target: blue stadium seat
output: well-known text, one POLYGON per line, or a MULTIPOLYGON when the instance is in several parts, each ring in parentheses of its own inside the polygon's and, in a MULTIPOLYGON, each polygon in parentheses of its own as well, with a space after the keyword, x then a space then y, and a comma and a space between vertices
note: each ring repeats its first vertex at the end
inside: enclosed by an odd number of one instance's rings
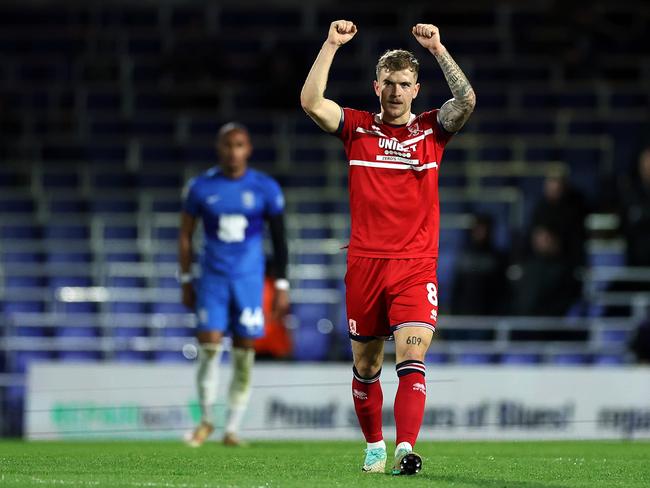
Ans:
POLYGON ((300 229, 299 234, 299 238, 304 239, 324 239, 333 238, 332 233, 330 227, 321 227, 317 228, 304 228, 300 229))
POLYGON ((36 224, 7 224, 0 226, 0 238, 5 239, 39 239, 42 235, 42 229, 36 224))
POLYGON ((141 288, 146 287, 146 279, 142 277, 130 276, 110 276, 107 281, 107 285, 111 287, 141 288))
POLYGON ((175 252, 154 252, 153 255, 153 261, 158 264, 167 263, 178 263, 178 254, 175 252))
POLYGON ((70 225, 52 224, 47 224, 44 229, 44 238, 49 239, 88 239, 90 234, 88 226, 81 224, 70 225))
POLYGON ((59 351, 58 356, 58 360, 64 362, 96 362, 102 360, 102 353, 99 351, 82 351, 77 350, 73 351, 59 351))
POLYGON ((52 328, 43 326, 35 326, 24 323, 15 325, 12 330, 14 335, 18 337, 49 337, 52 332, 52 328))
POLYGON ((45 257, 44 253, 40 252, 26 251, 5 251, 0 253, 0 260, 4 263, 41 263, 44 261, 45 257))
POLYGON ((74 251, 56 250, 50 249, 46 254, 46 262, 51 263, 90 263, 92 260, 92 255, 90 252, 78 251, 74 251))
POLYGON ((188 327, 171 327, 162 327, 160 330, 160 335, 164 337, 194 337, 196 333, 196 329, 188 327))
POLYGON ((113 337, 118 338, 126 338, 145 337, 149 336, 147 327, 125 327, 119 326, 119 318, 118 320, 111 329, 111 333, 113 337))
POLYGON ((187 308, 183 304, 179 302, 156 302, 151 304, 151 313, 158 314, 185 314, 189 313, 187 308))
POLYGON ((173 276, 167 276, 161 277, 156 278, 156 287, 163 288, 168 288, 179 289, 179 284, 177 278, 173 276))
POLYGON ((535 365, 540 363, 541 359, 538 354, 528 353, 504 353, 501 357, 500 364, 509 365, 535 365))
POLYGON ((3 312, 7 314, 19 312, 44 313, 45 309, 45 303, 40 300, 15 300, 11 299, 0 302, 0 306, 3 312))
POLYGON ((131 125, 131 130, 134 134, 142 136, 153 136, 169 138, 173 137, 175 129, 175 122, 172 120, 161 120, 148 118, 146 119, 134 119, 131 125))
POLYGON ((144 351, 122 350, 117 350, 113 355, 112 360, 119 362, 143 362, 149 360, 149 353, 144 351))
POLYGON ((54 289, 62 287, 87 287, 92 286, 93 282, 91 276, 84 276, 76 275, 68 276, 59 274, 50 278, 49 286, 54 289))
MULTIPOLYGON (((324 148, 318 147, 314 147, 310 148, 302 148, 296 149, 292 152, 290 156, 291 160, 297 164, 316 163, 322 163, 326 161, 327 157, 327 152, 324 148)), ((294 183, 293 186, 301 186, 294 183)), ((324 175, 322 175, 323 181, 324 179, 324 175)))
POLYGON ((112 313, 144 314, 148 312, 149 307, 147 303, 136 301, 115 301, 107 303, 107 310, 112 313))
POLYGON ((587 255, 588 263, 591 267, 600 266, 625 266, 625 256, 624 252, 612 251, 614 252, 606 251, 592 251, 587 255))
POLYGON ((428 364, 440 365, 441 364, 447 364, 449 361, 449 355, 445 353, 435 352, 427 352, 425 356, 425 363, 428 364))
POLYGON ((481 365, 490 364, 494 362, 494 358, 492 354, 486 353, 466 352, 462 352, 455 355, 455 363, 462 365, 481 365))
POLYGON ((153 360, 160 362, 176 362, 189 363, 189 360, 183 355, 182 351, 168 350, 153 351, 153 360))
POLYGON ((74 337, 89 338, 96 337, 100 337, 101 335, 100 329, 94 326, 76 326, 60 325, 54 328, 54 333, 55 337, 64 338, 74 337))
MULTIPOLYGON (((135 175, 129 172, 114 172, 98 171, 93 174, 91 182, 94 189, 116 189, 125 190, 134 188, 136 185, 136 180, 135 175)), ((123 199, 114 198, 112 199, 102 200, 94 202, 96 205, 100 206, 107 202, 115 201, 118 205, 124 203, 123 199)), ((131 205, 132 201, 128 200, 131 205)))
POLYGON ((15 275, 10 275, 5 277, 4 282, 4 286, 8 288, 36 288, 43 287, 47 286, 48 281, 47 277, 43 276, 15 275))
MULTIPOLYGON (((181 160, 190 163, 202 163, 213 160, 215 157, 214 149, 209 145, 205 146, 187 146, 182 148, 180 152, 181 160)), ((155 169, 156 165, 148 165, 144 162, 143 167, 147 168, 149 167, 155 169)))
POLYGON ((90 208, 91 212, 99 214, 131 214, 137 212, 137 204, 135 200, 131 198, 97 198, 90 201, 90 208))
POLYGON ((550 363, 557 365, 576 365, 574 366, 590 364, 591 359, 588 354, 578 353, 556 353, 551 356, 550 363))
POLYGON ((178 234, 179 230, 178 226, 156 226, 153 230, 153 238, 160 240, 172 240, 174 241, 178 239, 178 234))
POLYGON ((28 197, 22 198, 0 198, 0 212, 9 213, 33 213, 35 209, 34 201, 28 197))
POLYGON ((107 252, 104 256, 104 261, 108 263, 136 263, 141 262, 142 258, 138 252, 107 252))
POLYGON ((307 325, 302 325, 293 331, 293 358, 299 361, 321 361, 327 359, 330 351, 330 334, 323 334, 318 331, 314 325, 309 324, 307 325))
POLYGON ((626 364, 626 360, 623 354, 596 354, 593 359, 593 364, 600 366, 620 366, 626 364))
POLYGON ((119 119, 99 120, 91 121, 89 125, 91 133, 96 136, 126 137, 130 134, 130 124, 127 122, 119 119))
POLYGON ((176 200, 172 199, 153 199, 152 204, 151 210, 154 212, 179 213, 182 209, 182 204, 180 198, 176 200))
POLYGON ((41 183, 44 189, 59 189, 64 188, 74 190, 78 188, 80 180, 78 172, 70 171, 63 172, 59 171, 55 172, 47 172, 42 174, 41 183))
POLYGON ((601 331, 600 338, 602 341, 611 344, 626 345, 630 338, 630 333, 628 330, 620 329, 605 329, 601 331))
POLYGON ((87 200, 80 198, 64 198, 62 199, 58 199, 50 200, 48 207, 50 212, 54 214, 82 214, 87 212, 89 207, 87 200))
POLYGON ((28 186, 29 182, 29 177, 27 174, 20 171, 8 168, 0 168, 0 188, 4 188, 11 189, 20 187, 24 188, 28 186))
POLYGON ((84 302, 57 302, 56 304, 57 310, 63 313, 80 314, 96 314, 99 310, 99 304, 95 302, 86 301, 84 302))
POLYGON ((22 430, 24 423, 24 409, 25 385, 9 385, 4 388, 3 402, 4 424, 6 429, 4 433, 8 436, 19 438, 23 434, 22 430))
POLYGON ((135 225, 105 225, 103 232, 103 239, 128 239, 133 240, 137 239, 138 235, 138 227, 135 225))
POLYGON ((164 165, 168 167, 177 165, 181 158, 181 153, 178 147, 166 144, 166 145, 159 144, 155 145, 143 145, 141 152, 141 158, 143 163, 158 164, 164 165))
POLYGON ((54 359, 54 355, 49 351, 13 351, 10 355, 10 370, 15 373, 22 374, 26 372, 30 364, 36 363, 37 362, 50 361, 54 359))
POLYGON ((307 328, 316 330, 316 325, 321 318, 330 318, 330 309, 328 304, 314 303, 296 303, 298 304, 293 304, 291 309, 292 313, 298 320, 299 328, 307 328))
POLYGON ((126 159, 127 155, 127 149, 125 144, 121 143, 99 143, 90 144, 83 152, 81 156, 74 156, 66 155, 64 159, 69 159, 72 157, 81 157, 94 165, 102 165, 109 164, 114 165, 123 163, 126 159))
POLYGON ((182 188, 183 183, 178 173, 141 173, 138 178, 138 183, 141 188, 146 188, 169 189, 173 190, 182 188))

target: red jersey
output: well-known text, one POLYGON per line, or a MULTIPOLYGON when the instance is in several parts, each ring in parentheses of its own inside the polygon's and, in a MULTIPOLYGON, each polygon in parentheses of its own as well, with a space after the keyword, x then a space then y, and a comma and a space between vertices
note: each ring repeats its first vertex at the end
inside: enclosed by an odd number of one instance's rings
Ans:
POLYGON ((398 126, 383 123, 377 114, 345 108, 342 127, 338 135, 342 139, 349 162, 349 181, 351 228, 351 235, 348 254, 352 256, 383 258, 417 258, 438 256, 439 222, 438 172, 445 145, 452 135, 439 126, 437 119, 438 109, 413 116, 407 124, 398 126))

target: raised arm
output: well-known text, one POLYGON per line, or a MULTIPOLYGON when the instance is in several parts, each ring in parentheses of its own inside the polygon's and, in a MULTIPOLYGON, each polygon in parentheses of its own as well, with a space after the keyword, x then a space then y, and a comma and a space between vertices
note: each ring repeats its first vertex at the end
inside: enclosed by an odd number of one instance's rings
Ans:
POLYGON ((476 95, 468 80, 440 40, 439 28, 430 24, 418 24, 412 28, 413 35, 420 44, 431 52, 438 62, 454 97, 443 104, 438 114, 438 122, 449 132, 457 132, 463 127, 473 111, 476 103, 476 95))
POLYGON ((334 132, 339 126, 341 115, 341 108, 337 103, 324 97, 330 68, 338 48, 353 38, 357 31, 355 24, 350 21, 338 20, 331 23, 327 37, 311 68, 303 85, 300 98, 302 107, 305 111, 316 123, 319 127, 328 132, 334 132))

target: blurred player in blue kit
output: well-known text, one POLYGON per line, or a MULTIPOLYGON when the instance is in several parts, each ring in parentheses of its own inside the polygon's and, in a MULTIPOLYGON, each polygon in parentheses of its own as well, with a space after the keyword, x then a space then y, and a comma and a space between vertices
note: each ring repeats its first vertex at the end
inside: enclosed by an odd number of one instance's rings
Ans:
POLYGON ((189 182, 184 191, 179 238, 179 278, 182 285, 182 303, 197 313, 197 337, 199 344, 197 383, 202 419, 187 441, 191 447, 201 446, 215 430, 214 408, 218 389, 218 371, 224 334, 232 334, 233 374, 229 390, 228 409, 223 441, 225 445, 240 446, 238 431, 250 397, 251 372, 255 358, 254 341, 265 333, 262 305, 265 259, 263 245, 265 220, 268 224, 272 242, 276 291, 273 312, 276 317, 284 315, 289 307, 289 281, 285 278, 288 256, 284 224, 284 198, 278 183, 269 176, 248 167, 248 161, 253 149, 249 132, 243 125, 228 122, 219 129, 216 144, 219 164, 189 182), (192 275, 193 251, 192 241, 198 220, 203 222, 204 244, 200 261, 201 276, 192 275))

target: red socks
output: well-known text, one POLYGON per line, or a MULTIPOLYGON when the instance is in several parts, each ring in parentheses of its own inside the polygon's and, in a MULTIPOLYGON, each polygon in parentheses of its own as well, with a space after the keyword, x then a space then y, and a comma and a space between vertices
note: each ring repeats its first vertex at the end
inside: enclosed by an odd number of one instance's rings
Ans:
POLYGON ((383 395, 379 379, 381 373, 381 369, 371 378, 362 378, 354 366, 353 371, 352 391, 355 411, 357 415, 361 429, 368 443, 381 441, 383 439, 382 426, 382 413, 383 395))
POLYGON ((422 423, 426 399, 425 366, 423 362, 415 360, 407 360, 396 365, 396 369, 399 380, 399 384, 394 403, 394 414, 396 425, 396 444, 407 442, 414 447, 422 423))

